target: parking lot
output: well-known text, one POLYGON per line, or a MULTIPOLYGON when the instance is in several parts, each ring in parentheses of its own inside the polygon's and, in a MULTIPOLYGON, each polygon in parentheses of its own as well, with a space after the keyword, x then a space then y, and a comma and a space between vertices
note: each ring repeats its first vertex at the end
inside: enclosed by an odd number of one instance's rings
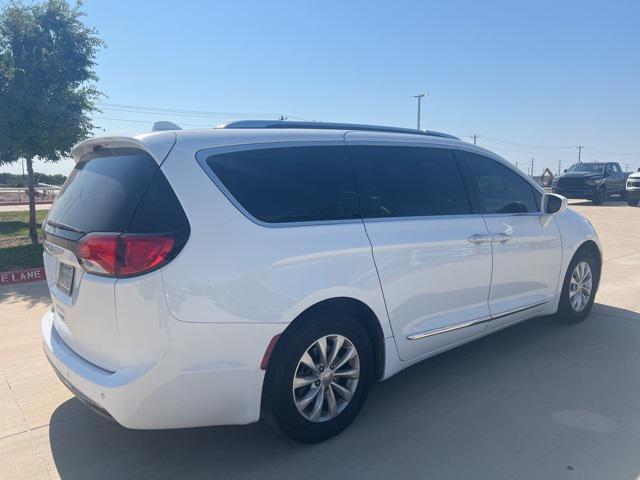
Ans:
POLYGON ((375 385, 363 410, 352 426, 338 437, 317 446, 299 445, 275 434, 263 424, 168 431, 129 431, 86 410, 58 381, 42 353, 38 321, 48 305, 48 292, 43 282, 0 287, 0 478, 9 478, 303 478, 439 478, 534 479, 551 478, 636 479, 640 473, 640 210, 615 201, 596 207, 587 202, 573 201, 571 206, 587 216, 598 230, 604 249, 604 271, 593 314, 582 324, 566 326, 547 318, 532 320, 421 363, 382 383, 375 385))

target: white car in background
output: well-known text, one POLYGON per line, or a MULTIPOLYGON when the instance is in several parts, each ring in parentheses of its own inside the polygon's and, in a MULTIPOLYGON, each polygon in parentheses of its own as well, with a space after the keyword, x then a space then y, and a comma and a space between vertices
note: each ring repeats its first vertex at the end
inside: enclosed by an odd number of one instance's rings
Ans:
POLYGON ((640 167, 637 172, 632 174, 627 178, 626 187, 626 199, 629 206, 637 206, 640 202, 640 167))
POLYGON ((253 121, 197 131, 167 130, 131 137, 95 138, 76 145, 72 155, 77 163, 47 218, 44 260, 53 306, 41 321, 46 354, 61 380, 86 404, 128 428, 155 429, 250 423, 262 419, 298 442, 319 442, 341 432, 363 407, 371 381, 387 379, 410 365, 443 351, 530 318, 557 313, 560 320, 571 323, 584 319, 592 308, 601 273, 601 249, 595 230, 585 218, 566 208, 566 198, 544 192, 517 169, 495 154, 445 134, 365 125, 253 121))

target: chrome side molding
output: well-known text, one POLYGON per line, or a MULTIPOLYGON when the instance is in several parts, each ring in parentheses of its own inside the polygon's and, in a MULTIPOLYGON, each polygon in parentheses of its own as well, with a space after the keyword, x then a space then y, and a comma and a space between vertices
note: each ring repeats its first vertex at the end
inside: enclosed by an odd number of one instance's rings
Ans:
POLYGON ((444 333, 457 330, 484 323, 518 313, 549 303, 553 299, 549 298, 543 301, 539 301, 529 305, 501 313, 494 316, 481 317, 481 318, 453 325, 410 335, 406 338, 410 340, 417 340, 444 333))

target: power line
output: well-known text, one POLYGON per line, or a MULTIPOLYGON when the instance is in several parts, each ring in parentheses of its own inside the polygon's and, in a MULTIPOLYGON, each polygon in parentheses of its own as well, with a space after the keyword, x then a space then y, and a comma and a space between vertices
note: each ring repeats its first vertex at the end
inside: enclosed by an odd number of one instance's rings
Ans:
POLYGON ((269 113, 261 112, 257 113, 239 112, 230 112, 212 111, 196 110, 180 109, 160 107, 152 107, 135 105, 101 102, 97 102, 100 106, 111 109, 117 109, 141 111, 158 113, 167 113, 190 114, 208 116, 242 117, 245 116, 279 116, 283 113, 269 113))
POLYGON ((597 152, 609 155, 619 155, 624 156, 631 155, 636 156, 640 155, 640 152, 620 152, 610 151, 599 149, 594 147, 584 146, 583 148, 597 152))
MULTIPOLYGON (((580 147, 580 150, 588 150, 604 154, 612 155, 631 156, 639 156, 640 152, 619 152, 601 149, 594 147, 583 145, 579 145, 578 147, 572 146, 566 146, 538 145, 514 142, 478 134, 476 138, 481 138, 487 140, 491 143, 499 143, 521 147, 519 150, 509 147, 514 151, 520 151, 525 153, 528 151, 533 151, 536 149, 548 149, 556 150, 563 153, 569 153, 564 151, 580 147)), ((469 135, 473 139, 476 135, 469 135)))
MULTIPOLYGON (((128 119, 109 117, 99 116, 95 116, 94 119, 103 120, 117 121, 134 123, 147 124, 154 124, 156 121, 142 120, 128 119)), ((208 128, 212 128, 215 126, 210 124, 206 125, 202 124, 197 124, 181 123, 181 126, 197 127, 208 128)))
MULTIPOLYGON (((151 115, 161 115, 173 117, 203 118, 254 118, 247 115, 241 116, 242 115, 224 114, 205 114, 185 113, 161 111, 149 111, 129 109, 110 107, 100 107, 104 110, 121 112, 151 115)), ((264 114, 258 115, 262 118, 267 117, 274 117, 279 118, 283 114, 264 114)))
POLYGON ((118 111, 130 113, 153 114, 162 114, 189 117, 201 117, 205 118, 209 117, 216 118, 255 118, 274 117, 278 118, 285 117, 296 120, 305 121, 305 119, 281 112, 280 113, 250 112, 227 112, 198 110, 180 109, 160 107, 154 107, 135 105, 114 103, 102 102, 97 102, 98 105, 105 110, 118 111))
POLYGON ((514 142, 484 135, 478 135, 478 137, 495 141, 496 142, 508 144, 522 147, 526 147, 548 149, 573 149, 575 146, 549 146, 529 144, 514 142))

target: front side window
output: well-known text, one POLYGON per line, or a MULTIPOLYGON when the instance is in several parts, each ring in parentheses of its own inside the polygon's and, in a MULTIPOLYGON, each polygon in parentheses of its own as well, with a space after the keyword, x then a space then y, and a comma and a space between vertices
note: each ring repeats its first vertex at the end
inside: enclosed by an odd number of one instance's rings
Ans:
POLYGON ((532 213, 539 212, 539 203, 536 199, 533 186, 518 174, 506 166, 495 160, 484 156, 468 152, 460 152, 465 162, 465 167, 477 193, 480 208, 483 213, 490 214, 532 213))
POLYGON ((350 146, 349 150, 352 156, 356 173, 362 211, 365 218, 405 217, 468 214, 472 212, 462 177, 453 152, 446 149, 422 147, 388 146, 350 146))
POLYGON ((262 222, 274 223, 355 219, 360 217, 353 173, 346 147, 338 146, 296 146, 247 150, 211 155, 205 159, 207 164, 234 198, 251 215, 262 222))

